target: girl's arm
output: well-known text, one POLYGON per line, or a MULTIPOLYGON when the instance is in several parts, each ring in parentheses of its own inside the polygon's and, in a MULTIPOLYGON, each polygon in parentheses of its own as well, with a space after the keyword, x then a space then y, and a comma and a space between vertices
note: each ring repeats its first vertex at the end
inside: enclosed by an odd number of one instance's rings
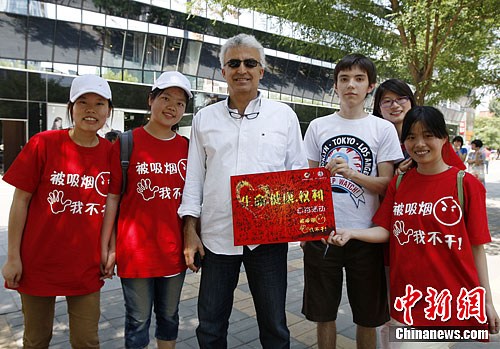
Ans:
POLYGON ((101 232, 101 270, 103 277, 101 278, 111 278, 114 271, 115 262, 116 232, 115 223, 120 201, 120 195, 108 193, 106 201, 106 207, 101 232))
POLYGON ((27 217, 28 208, 33 194, 16 188, 14 192, 13 199, 10 211, 8 226, 8 249, 7 260, 2 269, 2 274, 9 288, 15 288, 19 287, 19 282, 22 276, 22 262, 20 254, 20 250, 23 233, 27 217))
POLYGON ((345 229, 339 228, 335 231, 332 232, 328 238, 327 242, 339 246, 344 246, 348 241, 352 239, 356 239, 362 241, 372 243, 383 243, 388 241, 390 232, 384 228, 379 226, 374 227, 365 229, 345 229))
POLYGON ((486 313, 489 325, 489 330, 491 334, 499 333, 500 325, 500 320, 498 315, 495 309, 493 304, 489 280, 487 263, 486 256, 483 245, 472 245, 472 251, 478 275, 480 285, 484 288, 486 292, 485 299, 486 309, 486 313))

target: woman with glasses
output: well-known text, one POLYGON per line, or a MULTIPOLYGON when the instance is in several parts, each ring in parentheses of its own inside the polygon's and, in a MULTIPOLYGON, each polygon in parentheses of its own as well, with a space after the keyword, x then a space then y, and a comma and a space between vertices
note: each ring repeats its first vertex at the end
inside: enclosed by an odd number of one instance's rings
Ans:
MULTIPOLYGON (((417 105, 414 95, 409 85, 405 82, 399 79, 389 79, 382 83, 377 89, 375 93, 373 115, 387 120, 394 124, 396 128, 399 137, 401 138, 401 134, 404 117, 410 109, 417 105)), ((465 166, 462 160, 456 154, 454 149, 450 142, 443 147, 443 159, 448 164, 464 170, 465 166)), ((412 165, 412 161, 405 149, 403 144, 401 144, 405 160, 398 164, 397 172, 403 172, 408 170, 412 165)))

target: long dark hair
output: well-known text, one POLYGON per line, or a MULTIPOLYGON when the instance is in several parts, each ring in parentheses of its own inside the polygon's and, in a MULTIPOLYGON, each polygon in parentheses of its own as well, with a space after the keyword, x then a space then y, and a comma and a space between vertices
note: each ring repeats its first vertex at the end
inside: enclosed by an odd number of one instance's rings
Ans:
POLYGON ((410 109, 407 113, 404 119, 402 127, 401 141, 404 142, 409 135, 411 128, 415 123, 419 122, 430 132, 436 137, 442 139, 448 140, 449 135, 447 129, 443 114, 437 109, 433 107, 429 106, 417 106, 410 109))
POLYGON ((398 79, 389 79, 382 83, 376 90, 374 97, 374 102, 373 115, 383 118, 380 108, 380 103, 384 94, 389 91, 394 93, 399 96, 408 96, 412 107, 417 105, 415 97, 410 87, 407 83, 402 80, 398 79))

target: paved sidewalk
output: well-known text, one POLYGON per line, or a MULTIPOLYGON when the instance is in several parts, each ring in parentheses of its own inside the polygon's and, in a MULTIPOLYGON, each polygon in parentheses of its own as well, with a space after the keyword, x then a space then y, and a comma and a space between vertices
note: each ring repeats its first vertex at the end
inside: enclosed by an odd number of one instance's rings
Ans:
MULTIPOLYGON (((286 312, 292 339, 292 348, 317 348, 315 325, 305 319, 300 312, 302 303, 303 277, 302 251, 296 243, 292 243, 289 250, 288 261, 288 290, 286 312)), ((233 311, 231 315, 228 340, 230 348, 260 348, 255 312, 244 270, 242 269, 238 286, 236 291, 233 311)), ((500 161, 491 161, 490 172, 487 176, 487 185, 488 195, 487 202, 490 228, 494 240, 487 248, 487 252, 490 280, 497 311, 500 310, 500 161)), ((101 345, 103 349, 123 348, 124 307, 119 278, 108 280, 102 290, 101 303, 102 314, 99 326, 101 345)), ((0 348, 20 348, 22 343, 23 321, 18 293, 0 287, 0 348)), ((197 348, 195 329, 197 325, 196 306, 200 275, 188 272, 182 293, 180 307, 180 328, 177 349, 197 348)), ((338 348, 355 348, 355 328, 352 322, 352 317, 344 286, 344 294, 338 316, 337 327, 339 333, 338 348)), ((7 220, 13 189, 0 180, 0 266, 5 262, 7 244, 7 220)), ((67 322, 65 298, 58 298, 56 305, 56 314, 54 335, 51 344, 51 348, 70 348, 67 322)), ((491 342, 487 344, 472 342, 454 344, 453 349, 472 348, 500 348, 500 336, 491 336, 491 342)), ((150 348, 155 348, 152 329, 150 348)))

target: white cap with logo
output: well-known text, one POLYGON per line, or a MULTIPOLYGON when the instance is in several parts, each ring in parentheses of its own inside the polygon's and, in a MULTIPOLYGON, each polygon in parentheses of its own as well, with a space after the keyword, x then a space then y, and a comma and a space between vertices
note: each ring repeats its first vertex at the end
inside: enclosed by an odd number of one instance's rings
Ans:
POLYGON ((75 78, 72 82, 70 92, 70 101, 74 103, 78 98, 84 94, 89 93, 95 93, 101 96, 106 99, 111 100, 112 98, 111 90, 107 81, 99 76, 88 74, 90 75, 82 75, 75 78))
POLYGON ((176 71, 169 71, 163 73, 157 78, 152 87, 152 90, 159 89, 165 89, 171 87, 178 87, 184 90, 191 99, 193 96, 191 92, 191 85, 188 79, 182 74, 176 71))

